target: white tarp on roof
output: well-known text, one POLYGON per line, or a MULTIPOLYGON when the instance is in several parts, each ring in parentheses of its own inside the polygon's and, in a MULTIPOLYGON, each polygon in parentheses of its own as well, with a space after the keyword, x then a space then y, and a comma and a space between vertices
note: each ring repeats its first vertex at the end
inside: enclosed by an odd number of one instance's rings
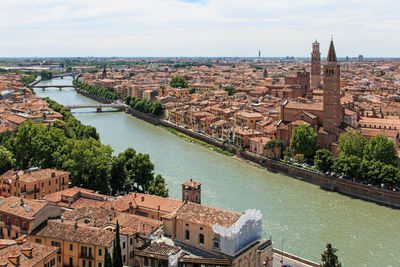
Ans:
POLYGON ((218 225, 213 225, 212 228, 214 232, 220 235, 220 246, 221 252, 228 255, 233 256, 250 244, 255 241, 261 238, 262 232, 262 215, 260 210, 250 209, 245 212, 234 224, 229 227, 226 227, 218 225))

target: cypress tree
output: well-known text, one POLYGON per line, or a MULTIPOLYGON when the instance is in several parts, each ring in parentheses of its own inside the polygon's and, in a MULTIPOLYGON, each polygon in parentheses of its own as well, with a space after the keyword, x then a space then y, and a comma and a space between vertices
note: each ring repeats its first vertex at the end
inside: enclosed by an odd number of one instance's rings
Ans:
POLYGON ((117 220, 116 235, 114 240, 113 255, 113 267, 123 267, 122 257, 122 253, 120 243, 119 228, 119 224, 117 220))
POLYGON ((105 249, 104 258, 104 267, 113 267, 112 259, 111 258, 110 254, 107 248, 105 249))

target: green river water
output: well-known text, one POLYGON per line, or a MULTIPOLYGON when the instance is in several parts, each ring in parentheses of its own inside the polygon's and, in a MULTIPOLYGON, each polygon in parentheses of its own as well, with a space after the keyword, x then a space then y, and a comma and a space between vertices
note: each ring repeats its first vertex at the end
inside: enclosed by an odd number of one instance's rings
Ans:
MULTIPOLYGON (((320 256, 325 247, 326 243, 330 242, 339 249, 338 255, 344 266, 400 266, 400 210, 383 206, 331 192, 325 191, 314 185, 263 169, 185 141, 173 135, 161 127, 157 127, 121 112, 111 112, 95 113, 91 110, 76 110, 75 115, 82 123, 96 127, 103 144, 109 144, 117 154, 132 146, 137 152, 148 153, 155 166, 155 174, 161 173, 166 180, 172 198, 181 199, 181 183, 190 179, 202 182, 202 204, 229 210, 241 212, 251 208, 260 209, 263 215, 263 234, 265 238, 272 237, 275 247, 298 255, 320 263, 320 256)), ((97 103, 92 100, 76 93, 73 89, 62 89, 50 88, 43 92, 40 88, 36 91, 40 96, 49 97, 63 105, 72 104, 97 103)), ((39 85, 56 85, 71 84, 71 78, 42 81, 39 85)))

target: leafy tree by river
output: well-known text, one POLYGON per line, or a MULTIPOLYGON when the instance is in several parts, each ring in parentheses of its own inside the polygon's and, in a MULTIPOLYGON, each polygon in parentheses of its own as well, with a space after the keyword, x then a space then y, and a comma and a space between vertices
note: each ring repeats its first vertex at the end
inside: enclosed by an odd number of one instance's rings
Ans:
POLYGON ((70 172, 72 185, 92 189, 104 193, 115 193, 119 191, 132 189, 132 185, 137 185, 143 192, 148 192, 151 185, 154 194, 159 193, 165 195, 166 185, 158 180, 156 184, 152 183, 154 179, 154 166, 151 162, 148 154, 136 154, 134 149, 130 148, 116 156, 112 156, 113 149, 109 146, 101 144, 95 128, 81 124, 72 114, 61 105, 47 98, 50 106, 64 115, 65 122, 56 122, 52 125, 44 125, 40 123, 34 123, 29 120, 12 132, 6 131, 0 134, 0 145, 6 149, 0 148, 0 158, 4 158, 1 163, 0 170, 5 171, 12 167, 18 169, 25 169, 29 167, 36 166, 43 168, 53 168, 70 172))
POLYGON ((119 94, 112 89, 105 88, 92 85, 85 83, 83 83, 75 79, 73 82, 74 86, 83 90, 92 95, 111 101, 113 101, 117 100, 121 98, 119 94))
POLYGON ((163 107, 161 103, 160 102, 154 101, 147 99, 142 99, 129 96, 125 98, 125 103, 135 110, 149 114, 150 114, 157 117, 161 116, 163 112, 163 107))
POLYGON ((300 124, 300 125, 295 128, 294 128, 292 136, 290 142, 290 146, 296 153, 297 154, 302 154, 307 158, 311 158, 313 157, 318 146, 317 139, 317 135, 314 130, 310 125, 306 124, 300 124))

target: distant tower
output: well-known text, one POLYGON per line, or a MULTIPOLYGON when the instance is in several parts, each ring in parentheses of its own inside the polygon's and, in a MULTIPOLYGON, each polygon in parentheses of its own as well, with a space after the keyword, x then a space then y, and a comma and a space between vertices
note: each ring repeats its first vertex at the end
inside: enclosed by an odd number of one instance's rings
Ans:
POLYGON ((199 204, 201 204, 201 187, 202 183, 196 182, 191 179, 189 179, 191 180, 182 184, 181 183, 182 189, 182 201, 187 201, 185 200, 199 204))
POLYGON ((338 64, 333 42, 333 40, 331 40, 326 62, 324 66, 324 76, 323 109, 323 127, 326 132, 330 133, 334 133, 334 128, 340 126, 344 119, 344 109, 341 105, 340 100, 340 65, 338 64))
POLYGON ((258 54, 259 59, 261 56, 261 51, 259 49, 258 54))
POLYGON ((103 68, 102 77, 105 78, 107 77, 107 74, 106 67, 103 68))
POLYGON ((320 87, 320 83, 321 77, 320 79, 321 70, 320 55, 319 44, 316 40, 312 45, 311 62, 311 87, 313 88, 320 87))
POLYGON ((264 80, 266 78, 268 78, 268 72, 266 68, 264 68, 263 76, 264 80))

